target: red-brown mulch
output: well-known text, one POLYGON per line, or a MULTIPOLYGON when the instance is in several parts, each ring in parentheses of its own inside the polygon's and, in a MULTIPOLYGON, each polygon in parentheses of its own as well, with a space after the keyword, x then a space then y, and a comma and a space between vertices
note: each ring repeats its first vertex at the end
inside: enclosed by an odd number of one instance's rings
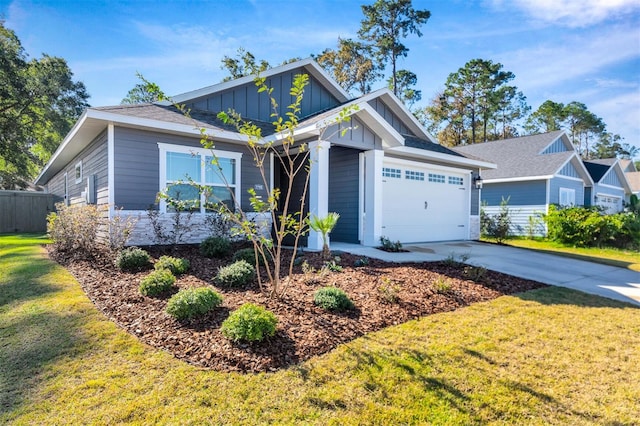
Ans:
MULTIPOLYGON (((474 271, 463 265, 445 262, 396 264, 370 259, 368 265, 358 268, 352 266, 359 257, 342 253, 340 263, 345 270, 331 273, 314 284, 297 266, 284 298, 270 298, 260 292, 257 283, 242 289, 215 288, 224 298, 223 305, 201 318, 180 323, 164 312, 170 294, 160 298, 143 297, 138 290, 139 282, 149 272, 121 273, 107 256, 99 256, 91 261, 73 260, 52 252, 50 256, 65 266, 76 277, 91 300, 106 316, 145 343, 169 351, 176 357, 194 365, 217 370, 251 372, 272 371, 298 363, 331 350, 366 333, 434 313, 452 311, 476 302, 490 300, 505 294, 517 293, 546 286, 540 283, 486 270, 478 282, 467 279, 474 271), (220 333, 220 327, 231 311, 247 302, 259 304, 276 314, 279 322, 275 336, 257 344, 232 343, 220 333), (334 285, 344 290, 355 304, 355 309, 344 313, 328 312, 314 305, 313 294, 319 287, 334 285), (398 301, 388 301, 396 292, 398 301)), ((164 254, 187 258, 192 263, 189 272, 176 280, 176 288, 212 286, 212 278, 219 267, 231 263, 231 259, 208 259, 201 256, 196 246, 181 246, 169 254, 150 247, 150 252, 155 259, 164 254)), ((318 253, 307 253, 304 258, 317 269, 322 263, 318 253)))

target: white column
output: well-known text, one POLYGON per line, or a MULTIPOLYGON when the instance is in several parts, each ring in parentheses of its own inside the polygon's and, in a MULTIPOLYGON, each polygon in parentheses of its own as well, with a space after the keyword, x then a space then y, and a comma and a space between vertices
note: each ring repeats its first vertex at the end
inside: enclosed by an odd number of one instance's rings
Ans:
POLYGON ((365 170, 364 175, 365 184, 364 191, 364 196, 363 239, 362 244, 366 246, 375 246, 379 245, 379 240, 382 233, 382 173, 384 154, 383 150, 371 150, 364 153, 365 170))
MULTIPOLYGON (((329 153, 330 143, 327 141, 314 141, 309 144, 311 164, 309 187, 309 209, 310 215, 315 215, 319 217, 325 217, 328 213, 329 173, 329 153)), ((322 235, 310 229, 307 245, 309 249, 321 250, 323 246, 322 235)))

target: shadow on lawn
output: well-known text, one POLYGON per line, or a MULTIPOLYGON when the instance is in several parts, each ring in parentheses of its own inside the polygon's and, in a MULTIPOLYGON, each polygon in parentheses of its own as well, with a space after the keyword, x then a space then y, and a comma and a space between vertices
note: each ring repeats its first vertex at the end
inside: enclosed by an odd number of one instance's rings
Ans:
POLYGON ((550 287, 528 291, 523 293, 513 295, 523 300, 536 302, 545 305, 570 305, 582 307, 599 308, 615 308, 619 309, 632 308, 639 309, 639 306, 624 302, 589 294, 583 292, 562 287, 550 286, 550 287))
POLYGON ((14 248, 7 250, 2 250, 2 254, 0 254, 0 267, 3 271, 0 275, 0 307, 10 303, 17 303, 36 298, 48 293, 56 291, 59 287, 44 280, 44 277, 48 275, 57 265, 42 256, 37 256, 33 254, 33 248, 29 247, 22 248, 14 248))

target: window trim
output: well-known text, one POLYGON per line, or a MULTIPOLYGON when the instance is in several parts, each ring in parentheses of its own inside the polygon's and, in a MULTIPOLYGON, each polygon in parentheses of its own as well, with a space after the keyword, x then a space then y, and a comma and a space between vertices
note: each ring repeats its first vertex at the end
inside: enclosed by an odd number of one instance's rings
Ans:
POLYGON ((558 203, 559 205, 564 207, 569 206, 567 207, 575 206, 576 204, 576 196, 575 198, 576 190, 572 188, 559 187, 559 196, 558 203), (570 195, 571 196, 567 195, 568 201, 572 201, 570 199, 573 201, 566 204, 562 204, 563 193, 570 194, 570 195))
POLYGON ((74 168, 74 172, 75 182, 76 184, 81 183, 82 183, 83 177, 83 170, 82 159, 75 164, 74 168), (78 175, 78 169, 79 171, 79 178, 78 175))
MULTIPOLYGON (((235 200, 237 204, 241 204, 241 165, 242 153, 215 149, 213 150, 182 145, 163 143, 158 143, 159 153, 159 191, 164 190, 167 186, 167 169, 166 158, 168 152, 185 153, 200 156, 203 166, 200 171, 201 176, 197 182, 200 184, 205 184, 206 166, 204 168, 205 158, 215 156, 219 158, 235 159, 235 185, 228 185, 231 187, 235 186, 234 191, 235 200)), ((204 203, 204 194, 201 194, 200 205, 200 214, 207 213, 204 203)), ((159 207, 161 213, 167 213, 166 202, 161 199, 159 207)), ((216 184, 206 184, 208 186, 226 187, 226 185, 216 184)))

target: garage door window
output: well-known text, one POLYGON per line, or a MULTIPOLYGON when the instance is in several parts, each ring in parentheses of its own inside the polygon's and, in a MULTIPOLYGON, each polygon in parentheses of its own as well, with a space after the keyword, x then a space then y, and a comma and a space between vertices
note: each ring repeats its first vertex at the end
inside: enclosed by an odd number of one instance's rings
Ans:
POLYGON ((396 178, 401 178, 401 171, 400 169, 390 168, 383 168, 382 171, 382 175, 383 177, 396 178))
POLYGON ((448 183, 454 185, 460 185, 460 186, 464 184, 464 182, 463 178, 459 177, 452 176, 448 176, 448 183))
POLYGON ((445 183, 445 175, 429 173, 428 178, 429 182, 441 183, 445 183))
POLYGON ((425 176, 424 172, 415 171, 411 170, 406 170, 405 173, 405 179, 410 180, 423 181, 425 180, 425 176))

